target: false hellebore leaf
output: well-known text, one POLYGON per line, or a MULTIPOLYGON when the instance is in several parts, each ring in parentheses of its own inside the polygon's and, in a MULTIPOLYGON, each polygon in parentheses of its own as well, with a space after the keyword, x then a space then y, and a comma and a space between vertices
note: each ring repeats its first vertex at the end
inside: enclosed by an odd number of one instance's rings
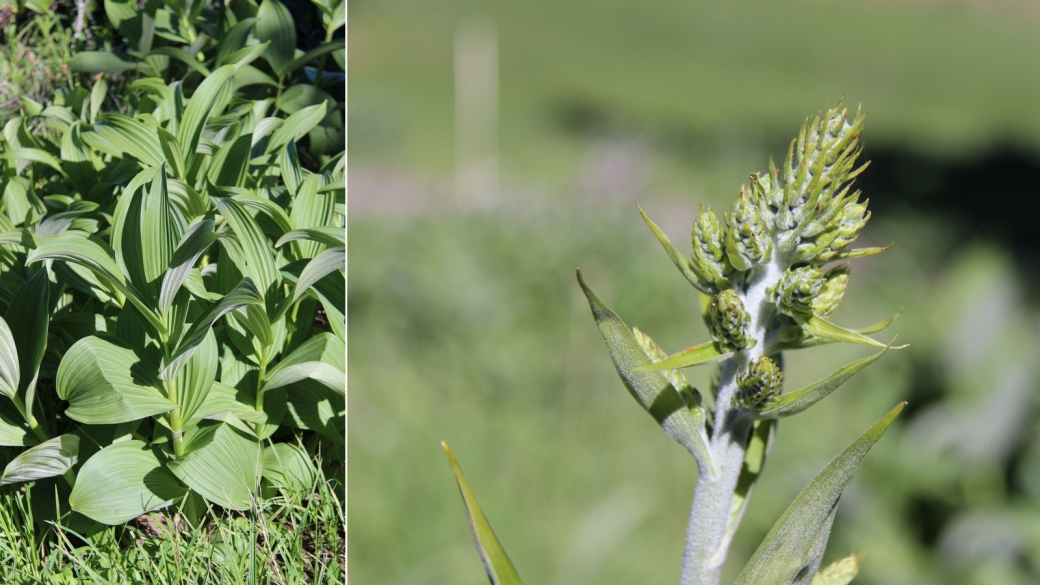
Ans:
POLYGON ((501 544, 482 509, 475 493, 454 455, 446 443, 441 442, 458 484, 466 511, 471 533, 485 570, 492 585, 524 585, 515 568, 501 544))
POLYGON ((816 476, 787 509, 767 535, 738 578, 735 585, 809 584, 816 573, 824 553, 840 495, 863 459, 889 427, 906 404, 902 402, 834 459, 816 476))
POLYGON ((69 504, 72 509, 96 521, 110 525, 125 522, 146 513, 169 505, 175 499, 184 495, 185 490, 165 468, 150 448, 141 441, 128 440, 112 444, 89 458, 79 471, 75 485, 69 497, 69 504))
POLYGON ((0 318, 0 393, 10 398, 16 395, 19 384, 19 360, 17 350, 13 336, 6 322, 0 318))
POLYGON ((232 424, 208 420, 200 423, 198 427, 192 430, 186 440, 190 450, 185 457, 169 463, 170 470, 189 488, 216 505, 237 510, 249 509, 253 503, 262 472, 262 447, 258 441, 232 424))
POLYGON ((59 397, 71 403, 65 413, 72 419, 87 424, 117 424, 141 419, 170 411, 177 406, 160 392, 158 382, 149 372, 149 368, 132 349, 92 336, 80 340, 69 349, 59 366, 56 379, 56 389, 59 397))
POLYGON ((36 480, 61 475, 70 469, 76 463, 79 449, 79 436, 66 434, 43 442, 21 453, 8 464, 0 478, 0 486, 9 484, 36 480))

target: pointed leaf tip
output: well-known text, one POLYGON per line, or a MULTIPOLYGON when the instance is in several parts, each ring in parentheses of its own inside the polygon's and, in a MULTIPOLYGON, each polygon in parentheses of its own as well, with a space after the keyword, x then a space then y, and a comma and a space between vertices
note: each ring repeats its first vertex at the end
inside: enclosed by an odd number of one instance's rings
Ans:
POLYGON ((523 585, 516 570, 493 530, 488 519, 482 510, 474 490, 462 470, 456 458, 446 442, 441 443, 456 479, 463 501, 472 537, 489 579, 492 585, 523 585))
POLYGON ((863 459, 874 445, 887 430, 906 405, 905 401, 898 404, 888 413, 826 466, 796 498, 772 528, 741 573, 734 585, 769 585, 780 583, 795 585, 809 585, 817 572, 826 547, 840 495, 863 459))

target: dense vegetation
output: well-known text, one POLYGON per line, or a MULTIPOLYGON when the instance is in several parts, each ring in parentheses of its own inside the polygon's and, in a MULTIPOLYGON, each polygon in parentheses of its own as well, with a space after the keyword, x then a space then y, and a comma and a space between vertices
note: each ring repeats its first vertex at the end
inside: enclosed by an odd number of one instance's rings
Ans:
POLYGON ((245 2, 107 2, 95 11, 88 3, 48 6, 30 2, 5 8, 5 71, 18 71, 5 86, 0 214, 0 441, 7 461, 0 482, 5 503, 0 532, 7 576, 33 583, 54 573, 56 582, 342 581, 345 375, 345 267, 342 3, 245 2))

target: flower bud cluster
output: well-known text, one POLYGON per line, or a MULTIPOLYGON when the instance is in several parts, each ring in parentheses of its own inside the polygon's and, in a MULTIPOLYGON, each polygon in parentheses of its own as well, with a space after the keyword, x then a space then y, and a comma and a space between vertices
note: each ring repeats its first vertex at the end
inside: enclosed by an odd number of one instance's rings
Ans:
POLYGON ((846 111, 839 106, 803 124, 800 134, 792 143, 782 171, 772 166, 768 174, 752 176, 752 192, 761 194, 768 206, 767 222, 773 231, 779 251, 790 262, 826 261, 855 239, 869 218, 865 202, 858 203, 859 191, 849 194, 851 182, 867 166, 854 167, 862 149, 858 142, 864 118, 859 111, 851 122, 846 111))
POLYGON ((738 391, 733 398, 732 403, 735 408, 746 409, 753 408, 769 398, 779 394, 783 378, 783 373, 774 361, 768 357, 763 356, 750 362, 747 371, 738 375, 736 380, 738 391))
POLYGON ((769 300, 777 305, 781 312, 791 316, 812 314, 814 309, 813 304, 815 299, 820 293, 824 284, 823 272, 820 268, 813 266, 803 266, 796 268, 788 268, 777 283, 768 289, 769 300))
POLYGON ((847 287, 850 270, 850 264, 846 263, 830 268, 823 277, 824 281, 819 294, 813 301, 813 313, 822 317, 827 317, 840 303, 847 287))
POLYGON ((717 341, 728 349, 741 350, 752 346, 757 342, 749 333, 750 317, 738 295, 732 290, 724 290, 714 297, 711 304, 709 327, 711 334, 717 341))

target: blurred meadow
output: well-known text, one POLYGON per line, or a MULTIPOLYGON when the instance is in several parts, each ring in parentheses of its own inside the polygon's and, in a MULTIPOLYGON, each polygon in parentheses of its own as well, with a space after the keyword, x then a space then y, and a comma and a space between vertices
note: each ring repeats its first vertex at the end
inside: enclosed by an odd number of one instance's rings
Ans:
MULTIPOLYGON (((639 408, 619 381, 573 275, 578 265, 604 302, 671 352, 707 340, 696 293, 676 271, 634 208, 637 201, 683 250, 699 204, 723 211, 751 171, 764 171, 770 156, 780 160, 802 121, 826 102, 867 109, 864 159, 874 161, 857 182, 874 213, 857 245, 896 245, 883 255, 853 261, 851 288, 833 320, 857 328, 906 311, 879 339, 896 334, 911 347, 889 353, 810 411, 781 422, 775 445, 730 553, 723 581, 730 583, 789 502, 829 460, 901 399, 909 407, 867 459, 842 498, 827 558, 866 553, 858 584, 1023 584, 1040 582, 1040 370, 1040 277, 1040 6, 1025 2, 898 2, 601 0, 507 2, 360 0, 350 3, 348 371, 348 578, 354 584, 486 583, 440 441, 451 444, 521 575, 531 584, 675 583, 696 470, 693 460, 639 408)), ((801 387, 870 352, 854 346, 828 346, 808 354, 786 353, 786 389, 801 387)), ((686 370, 697 387, 706 388, 711 368, 686 370)))

